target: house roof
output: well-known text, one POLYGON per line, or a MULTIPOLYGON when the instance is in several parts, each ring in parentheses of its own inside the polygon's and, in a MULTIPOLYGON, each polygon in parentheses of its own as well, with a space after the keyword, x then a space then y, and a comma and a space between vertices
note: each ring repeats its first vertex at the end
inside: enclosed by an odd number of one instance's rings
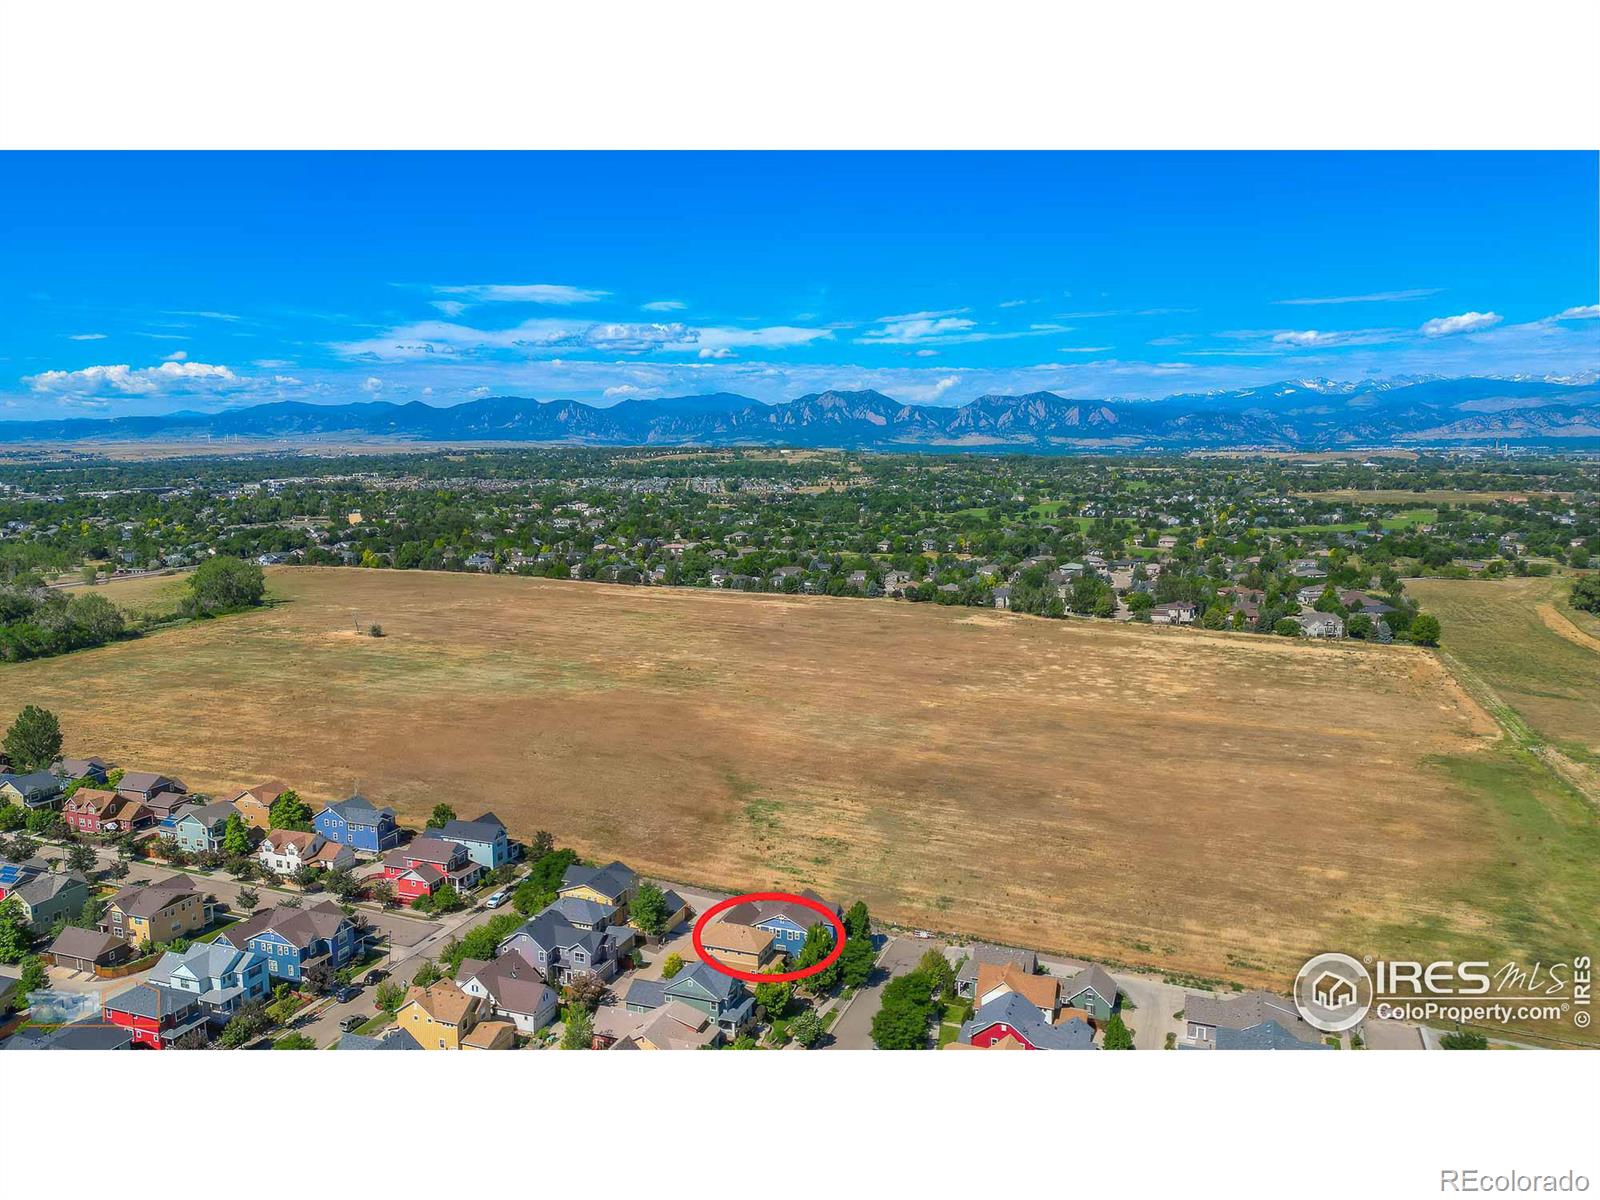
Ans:
POLYGON ((136 884, 124 888, 113 897, 111 904, 130 916, 148 918, 177 902, 188 898, 197 892, 194 883, 188 876, 176 874, 148 884, 136 884))
POLYGON ((262 841, 262 848, 282 853, 292 846, 301 858, 307 857, 309 850, 316 844, 324 841, 321 835, 313 832, 286 830, 271 830, 262 841))
POLYGON ((467 994, 455 982, 448 980, 440 980, 425 988, 413 986, 407 992, 403 1008, 415 1003, 434 1021, 454 1026, 460 1024, 475 1007, 475 999, 467 994))
POLYGON ((727 1001, 741 990, 740 982, 703 962, 695 962, 684 967, 673 979, 665 981, 664 992, 668 994, 686 990, 686 985, 695 984, 709 993, 719 1001, 727 1001))
POLYGON ((574 925, 593 925, 616 914, 617 907, 573 896, 560 896, 543 910, 559 915, 574 925))
POLYGON ((79 789, 67 800, 66 804, 80 811, 92 811, 102 815, 109 810, 111 806, 125 801, 116 791, 84 787, 79 789))
POLYGON ((19 1031, 0 1044, 0 1048, 8 1050, 113 1050, 130 1048, 132 1037, 131 1030, 91 1017, 58 1028, 48 1032, 25 1029, 19 1031))
POLYGON ((238 811, 231 802, 214 802, 201 806, 191 807, 178 819, 179 823, 190 820, 198 820, 208 828, 224 822, 238 811))
POLYGON ((68 926, 50 943, 49 952, 58 956, 95 961, 105 954, 123 945, 122 940, 110 935, 91 930, 68 926))
POLYGON ((637 873, 619 861, 615 861, 599 868, 592 868, 577 864, 568 867, 563 876, 562 891, 579 887, 587 887, 615 901, 637 884, 637 873))
POLYGON ((343 1033, 337 1046, 338 1050, 422 1050, 422 1047, 409 1032, 400 1028, 391 1028, 375 1037, 351 1033, 343 1033))
POLYGON ((181 782, 166 776, 150 772, 134 771, 125 771, 118 784, 120 790, 143 792, 159 787, 168 790, 187 791, 181 782))
POLYGON ((175 990, 155 983, 140 983, 103 1002, 105 1009, 151 1019, 180 1015, 192 1008, 196 1002, 193 995, 175 990))
POLYGON ((251 953, 221 942, 195 942, 183 951, 169 951, 163 955, 151 972, 147 982, 167 986, 174 975, 180 971, 196 980, 204 990, 210 990, 221 986, 223 978, 242 969, 248 959, 255 957, 251 953))
POLYGON ((1320 1040, 1306 1041, 1293 1034, 1276 1020, 1270 1019, 1243 1029, 1218 1028, 1215 1039, 1215 1047, 1219 1050, 1329 1050, 1333 1048, 1320 1040))
POLYGON ((217 939, 242 949, 251 938, 270 932, 303 950, 318 939, 331 939, 348 920, 341 909, 330 900, 311 907, 299 909, 281 906, 255 914, 239 924, 224 931, 217 939))
POLYGON ((1067 1003, 1087 989, 1092 989, 1107 1005, 1114 1005, 1119 992, 1116 983, 1103 968, 1096 964, 1091 964, 1063 983, 1059 993, 1067 1003))
POLYGON ((493 998, 497 1009, 518 1015, 532 1015, 545 1010, 556 1000, 555 994, 544 982, 536 968, 521 954, 512 950, 489 962, 465 960, 456 975, 457 984, 476 978, 493 998))
POLYGON ((452 820, 436 830, 430 829, 425 831, 425 835, 437 834, 441 838, 448 840, 480 842, 493 842, 506 834, 506 826, 492 813, 486 813, 472 821, 452 820))
POLYGON ((719 1035, 719 1030, 706 1014, 680 1001, 671 1000, 659 1007, 644 1020, 632 1036, 635 1041, 647 1041, 658 1049, 696 1049, 714 1043, 719 1035))
POLYGON ((774 936, 771 932, 751 926, 724 920, 708 925, 702 932, 702 942, 708 949, 733 951, 739 953, 758 954, 771 946, 774 936))
POLYGON ((1010 993, 1021 995, 1042 1013, 1053 1014, 1057 1006, 1059 981, 1051 976, 1026 973, 1014 963, 1000 964, 979 964, 976 980, 976 995, 981 998, 998 987, 1003 987, 1010 993))
POLYGON ((65 778, 80 778, 97 769, 102 772, 109 770, 109 763, 98 757, 93 756, 86 758, 59 758, 50 768, 52 772, 65 778))
POLYGON ((515 1026, 507 1021, 491 1019, 479 1022, 461 1038, 461 1045, 477 1049, 492 1049, 505 1033, 509 1032, 514 1035, 515 1026))
POLYGON ((1183 1012, 1186 1021, 1222 1029, 1244 1030, 1268 1020, 1276 1021, 1302 1041, 1320 1041, 1320 1035, 1300 1018, 1292 1000, 1260 990, 1251 990, 1229 997, 1191 993, 1186 996, 1183 1012))
MULTIPOLYGON (((722 922, 749 926, 784 917, 801 928, 808 929, 813 925, 821 924, 826 928, 831 928, 825 917, 813 909, 791 901, 746 901, 727 909, 722 922)), ((841 915, 838 906, 822 899, 817 893, 808 890, 798 894, 822 904, 837 916, 841 915)))
POLYGON ((1050 1050, 1093 1049, 1093 1032, 1086 1022, 1075 1018, 1056 1024, 1047 1023, 1033 1004, 1018 993, 1009 991, 977 1010, 973 1018, 962 1026, 959 1038, 969 1043, 975 1035, 997 1024, 1004 1024, 1015 1030, 1037 1049, 1050 1050))
POLYGON ((241 791, 231 798, 234 804, 250 801, 269 807, 286 791, 290 790, 287 784, 280 781, 269 781, 241 791))
POLYGON ((428 836, 422 836, 413 840, 409 845, 390 851, 383 860, 385 865, 398 866, 414 861, 419 861, 437 864, 448 864, 461 855, 462 848, 459 843, 428 836))
POLYGON ((1014 963, 1027 973, 1033 973, 1037 965, 1037 954, 1033 951, 974 942, 957 975, 958 980, 975 980, 979 966, 985 963, 997 964, 1014 963))
POLYGON ((525 935, 547 953, 553 950, 569 950, 580 947, 594 957, 604 944, 604 936, 593 931, 577 929, 560 913, 547 908, 525 922, 510 936, 525 935))
POLYGON ((10 783, 24 796, 35 795, 48 795, 60 791, 63 785, 61 779, 47 770, 24 774, 6 773, 0 775, 0 786, 10 783))
POLYGON ((333 810, 349 823, 364 824, 376 824, 381 817, 393 819, 395 815, 394 809, 388 807, 378 808, 363 796, 358 793, 343 800, 327 804, 323 811, 333 810))
POLYGON ((31 906, 38 905, 52 899, 75 886, 87 888, 87 878, 79 871, 66 871, 58 873, 42 872, 25 879, 11 890, 9 894, 31 906))

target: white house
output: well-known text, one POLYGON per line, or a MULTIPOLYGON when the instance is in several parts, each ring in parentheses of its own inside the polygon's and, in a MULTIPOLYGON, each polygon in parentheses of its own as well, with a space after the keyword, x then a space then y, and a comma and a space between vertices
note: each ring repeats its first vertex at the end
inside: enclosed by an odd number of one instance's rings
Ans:
POLYGON ((353 868, 357 861, 355 853, 347 846, 331 842, 316 833, 280 830, 273 830, 268 833, 258 848, 258 860, 265 869, 280 876, 289 876, 306 866, 336 870, 353 868))

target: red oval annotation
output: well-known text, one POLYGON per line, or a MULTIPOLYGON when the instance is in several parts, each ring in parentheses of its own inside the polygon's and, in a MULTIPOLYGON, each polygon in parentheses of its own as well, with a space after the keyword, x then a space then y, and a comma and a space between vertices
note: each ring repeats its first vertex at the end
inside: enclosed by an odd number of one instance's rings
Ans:
POLYGON ((757 892, 732 896, 708 908, 695 922, 692 932, 693 947, 700 959, 715 970, 742 981, 758 983, 791 982, 805 979, 824 971, 840 958, 844 947, 846 932, 841 920, 825 905, 808 897, 782 892, 757 892), (814 911, 833 927, 835 934, 833 949, 823 960, 809 967, 784 972, 764 973, 745 971, 722 963, 704 948, 702 934, 709 921, 724 911, 747 901, 782 901, 798 904, 814 911))

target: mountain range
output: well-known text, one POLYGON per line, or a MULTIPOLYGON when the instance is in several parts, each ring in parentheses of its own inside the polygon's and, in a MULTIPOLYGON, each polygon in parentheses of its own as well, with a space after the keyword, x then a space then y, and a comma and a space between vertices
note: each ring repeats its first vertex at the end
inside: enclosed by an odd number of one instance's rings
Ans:
POLYGON ((957 407, 904 403, 876 391, 829 390, 770 405, 732 393, 629 400, 604 408, 573 401, 494 396, 446 407, 378 402, 331 405, 277 402, 211 413, 181 412, 155 416, 0 422, 0 443, 151 440, 391 438, 419 442, 508 441, 585 445, 805 446, 892 450, 1068 452, 1072 451, 1238 447, 1313 449, 1499 441, 1600 440, 1600 383, 1536 379, 1436 378, 1353 383, 1301 380, 1245 389, 1175 395, 1156 401, 1069 399, 1047 391, 1016 395, 984 395, 957 407))

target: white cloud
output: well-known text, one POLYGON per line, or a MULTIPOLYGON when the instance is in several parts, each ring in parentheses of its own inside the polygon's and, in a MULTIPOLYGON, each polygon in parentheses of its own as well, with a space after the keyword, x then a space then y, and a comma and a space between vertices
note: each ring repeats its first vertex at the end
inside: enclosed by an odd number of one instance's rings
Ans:
POLYGON ((1023 306, 1038 302, 1034 300, 1020 299, 1014 299, 1000 302, 998 307, 1005 309, 1023 306))
POLYGON ((174 362, 178 362, 185 361, 188 357, 187 352, 183 350, 177 350, 166 356, 163 361, 174 362))
POLYGON ((620 398, 638 394, 643 390, 639 387, 629 384, 624 384, 606 388, 602 393, 603 398, 620 398))
POLYGON ((93 332, 68 335, 69 340, 80 341, 85 341, 102 340, 109 336, 103 333, 93 332))
POLYGON ((1569 320, 1587 320, 1600 319, 1600 304, 1595 304, 1584 306, 1570 307, 1551 318, 1556 321, 1569 320))
POLYGON ((280 386, 302 386, 302 380, 296 377, 281 375, 275 375, 273 378, 273 383, 280 386))
POLYGON ((802 346, 821 340, 832 340, 834 335, 831 329, 814 327, 779 325, 753 328, 723 327, 705 327, 692 331, 701 347, 716 350, 733 347, 757 347, 769 349, 802 346))
POLYGON ((1416 288, 1391 291, 1339 296, 1285 299, 1274 301, 1275 304, 1304 306, 1319 305, 1339 305, 1355 303, 1370 303, 1399 302, 1424 298, 1434 295, 1443 290, 1438 288, 1416 288))
POLYGON ((1272 339, 1275 344, 1298 346, 1319 346, 1335 344, 1341 340, 1342 335, 1338 333, 1313 330, 1295 331, 1289 330, 1275 333, 1272 339))
POLYGON ((904 344, 932 338, 941 338, 963 333, 977 327, 973 320, 948 313, 926 312, 879 318, 879 328, 870 330, 856 340, 861 343, 904 344))
POLYGON ((54 370, 23 378, 23 382, 38 393, 61 395, 91 395, 109 393, 131 396, 215 389, 241 383, 240 378, 227 366, 200 363, 167 361, 158 366, 135 369, 126 364, 95 366, 73 371, 54 370))
POLYGON ((1496 313, 1472 311, 1453 316, 1430 319, 1421 326, 1421 332, 1427 337, 1438 337, 1487 329, 1499 324, 1503 318, 1496 313))
POLYGON ((235 322, 240 321, 241 317, 235 314, 211 310, 164 310, 164 315, 174 316, 193 317, 228 322, 235 322))
POLYGON ((702 359, 728 359, 737 357, 736 352, 731 348, 724 346, 722 347, 702 347, 698 352, 698 357, 702 359))
POLYGON ((940 351, 930 348, 919 349, 914 352, 916 357, 935 357, 939 355, 940 351))
POLYGON ((478 284, 472 285, 437 286, 434 292, 448 296, 460 296, 473 303, 529 303, 561 306, 598 301, 610 294, 606 291, 553 284, 478 284))
POLYGON ((377 377, 369 376, 364 381, 362 385, 363 390, 369 393, 375 394, 381 391, 383 387, 383 381, 377 377))
POLYGON ((646 303, 641 306, 644 311, 655 312, 668 312, 685 310, 688 306, 685 302, 677 300, 657 300, 646 303))
POLYGON ((469 307, 467 303, 455 300, 436 300, 431 302, 432 306, 448 316, 458 316, 469 307))

